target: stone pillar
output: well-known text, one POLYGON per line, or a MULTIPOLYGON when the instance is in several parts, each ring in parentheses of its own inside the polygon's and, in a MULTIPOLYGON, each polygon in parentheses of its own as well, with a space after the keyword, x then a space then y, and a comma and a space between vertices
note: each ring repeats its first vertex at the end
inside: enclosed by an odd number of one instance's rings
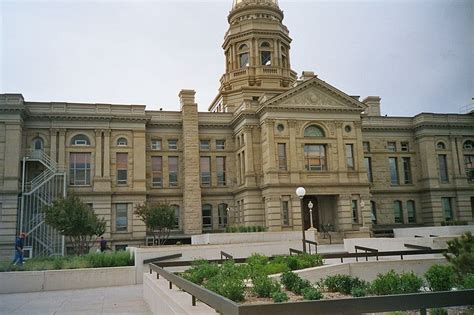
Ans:
POLYGON ((351 201, 351 195, 340 195, 337 199, 337 230, 340 231, 347 231, 352 230, 352 224, 351 201))
POLYGON ((255 170, 254 165, 253 142, 253 137, 252 133, 254 126, 244 126, 244 137, 246 146, 245 159, 245 174, 243 174, 245 179, 245 183, 249 186, 256 186, 255 170))
POLYGON ((66 129, 60 129, 59 132, 59 143, 58 162, 58 169, 61 171, 66 171, 66 159, 65 152, 66 146, 65 139, 66 133, 66 129))
POLYGON ((200 184, 199 163, 200 154, 199 149, 199 138, 198 115, 197 105, 195 102, 195 91, 191 90, 181 90, 179 95, 181 104, 182 124, 182 130, 184 165, 183 175, 184 182, 180 184, 183 188, 183 202, 184 210, 183 225, 185 234, 197 234, 202 232, 202 215, 201 192, 200 184))
POLYGON ((57 129, 50 128, 50 150, 49 154, 51 159, 56 162, 57 162, 57 129))
POLYGON ((364 228, 372 228, 371 211, 370 194, 363 194, 365 195, 360 195, 360 204, 359 203, 361 214, 362 224, 364 228), (361 205, 362 203, 364 206, 361 205))
POLYGON ((133 148, 134 146, 133 155, 133 191, 146 192, 146 154, 143 153, 146 152, 145 147, 146 142, 145 129, 141 130, 133 130, 133 148))
POLYGON ((95 177, 102 177, 102 130, 95 130, 95 177))
POLYGON ((336 121, 335 123, 336 127, 337 147, 338 154, 336 155, 338 156, 337 163, 337 169, 339 180, 339 182, 347 182, 347 170, 346 159, 345 148, 342 131, 343 123, 342 121, 336 121))
POLYGON ((14 192, 18 191, 19 187, 19 182, 21 175, 20 160, 22 156, 21 148, 22 138, 22 124, 18 121, 14 122, 5 122, 5 158, 3 167, 4 173, 4 185, 3 189, 6 193, 7 191, 14 192))
POLYGON ((287 151, 287 161, 288 169, 290 173, 291 181, 293 183, 300 183, 300 174, 298 170, 298 151, 296 139, 296 120, 288 120, 289 134, 289 143, 287 151))
POLYGON ((106 130, 105 132, 104 130, 104 139, 103 158, 103 176, 106 178, 110 178, 110 130, 106 130))

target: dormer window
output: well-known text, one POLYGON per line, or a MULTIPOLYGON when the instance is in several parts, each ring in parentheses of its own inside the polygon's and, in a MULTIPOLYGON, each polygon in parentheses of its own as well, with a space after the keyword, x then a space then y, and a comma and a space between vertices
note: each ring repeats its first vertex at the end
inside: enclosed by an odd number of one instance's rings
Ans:
POLYGON ((126 138, 122 137, 118 139, 117 142, 117 146, 127 146, 128 144, 128 142, 126 138))
POLYGON ((86 135, 82 134, 79 134, 75 136, 71 139, 71 145, 80 146, 85 146, 90 145, 90 141, 88 137, 86 135))
POLYGON ((34 139, 33 140, 33 146, 34 150, 37 150, 42 151, 44 148, 44 143, 42 138, 38 137, 34 139))

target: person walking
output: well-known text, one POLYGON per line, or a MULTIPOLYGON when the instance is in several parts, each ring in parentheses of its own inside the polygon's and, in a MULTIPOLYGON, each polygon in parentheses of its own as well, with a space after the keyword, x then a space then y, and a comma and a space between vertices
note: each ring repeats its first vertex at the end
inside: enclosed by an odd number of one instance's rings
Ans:
POLYGON ((103 238, 105 237, 101 236, 100 245, 100 250, 101 252, 105 252, 105 251, 107 248, 107 241, 103 238))
POLYGON ((26 233, 22 232, 16 239, 15 244, 15 256, 13 261, 12 262, 13 265, 17 265, 22 266, 23 264, 23 253, 24 241, 26 237, 26 233))

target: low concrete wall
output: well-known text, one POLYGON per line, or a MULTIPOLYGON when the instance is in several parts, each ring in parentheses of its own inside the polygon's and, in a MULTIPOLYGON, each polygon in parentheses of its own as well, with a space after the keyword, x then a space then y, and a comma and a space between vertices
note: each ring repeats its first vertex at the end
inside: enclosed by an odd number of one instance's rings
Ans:
POLYGON ((447 226, 427 227, 407 228, 393 229, 395 238, 404 237, 413 237, 416 235, 425 237, 429 237, 430 235, 443 236, 458 236, 463 234, 468 231, 474 234, 474 225, 466 225, 462 226, 447 226))
POLYGON ((289 231, 287 232, 262 232, 240 233, 223 233, 209 234, 193 235, 191 238, 191 242, 193 245, 214 244, 225 244, 248 243, 274 242, 285 241, 297 241, 302 239, 302 231, 289 231))
POLYGON ((16 272, 4 272, 0 273, 0 294, 61 290, 92 288, 114 286, 123 286, 136 284, 136 276, 135 267, 130 266, 126 267, 100 268, 75 269, 65 270, 32 271, 16 272))
POLYGON ((404 244, 409 244, 430 247, 434 249, 439 249, 446 248, 446 242, 456 237, 454 236, 447 236, 449 237, 425 238, 406 237, 392 238, 370 238, 348 239, 344 239, 344 247, 345 251, 353 253, 355 250, 355 245, 360 246, 377 249, 380 251, 389 251, 410 250, 410 248, 405 247, 404 244))

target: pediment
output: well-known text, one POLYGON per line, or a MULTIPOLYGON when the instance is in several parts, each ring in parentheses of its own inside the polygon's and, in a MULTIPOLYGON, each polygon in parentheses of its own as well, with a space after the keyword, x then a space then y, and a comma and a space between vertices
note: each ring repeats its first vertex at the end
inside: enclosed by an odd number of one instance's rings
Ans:
POLYGON ((291 89, 286 92, 264 102, 263 106, 270 107, 278 107, 297 108, 301 107, 325 110, 339 110, 364 111, 367 106, 356 99, 346 94, 323 81, 317 78, 313 78, 291 89))

